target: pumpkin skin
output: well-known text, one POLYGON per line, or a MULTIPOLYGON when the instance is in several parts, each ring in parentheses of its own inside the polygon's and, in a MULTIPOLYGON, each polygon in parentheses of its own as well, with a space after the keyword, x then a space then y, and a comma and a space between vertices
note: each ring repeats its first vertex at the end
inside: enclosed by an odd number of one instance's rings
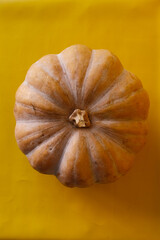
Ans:
POLYGON ((125 70, 117 57, 108 50, 92 50, 83 45, 74 45, 67 48, 57 55, 53 54, 47 55, 43 57, 31 66, 27 73, 25 80, 17 90, 14 112, 16 120, 15 136, 19 147, 26 156, 33 168, 42 173, 55 175, 61 183, 69 187, 87 187, 95 183, 106 183, 113 182, 126 173, 131 167, 134 161, 135 154, 144 146, 148 129, 146 121, 149 107, 149 98, 147 93, 143 88, 141 81, 133 74, 125 70))

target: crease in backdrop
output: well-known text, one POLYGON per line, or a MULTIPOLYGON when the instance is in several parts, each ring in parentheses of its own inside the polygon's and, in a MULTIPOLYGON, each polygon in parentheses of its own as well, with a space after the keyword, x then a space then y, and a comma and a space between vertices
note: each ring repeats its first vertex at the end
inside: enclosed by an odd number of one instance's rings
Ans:
POLYGON ((1 113, 0 122, 0 224, 0 239, 74 239, 135 240, 160 240, 160 194, 159 190, 160 182, 160 113, 159 109, 160 101, 160 2, 152 0, 118 0, 114 1, 108 0, 87 1, 78 0, 28 1, 0 0, 0 109, 1 113), (145 88, 149 93, 151 104, 149 116, 149 126, 150 130, 146 147, 137 155, 136 162, 132 170, 118 181, 109 185, 95 185, 86 189, 71 189, 63 187, 55 177, 42 175, 31 168, 25 156, 20 152, 15 141, 14 134, 15 122, 13 112, 15 93, 18 87, 22 82, 30 65, 44 55, 51 53, 58 53, 68 46, 78 43, 84 44, 94 49, 103 48, 109 49, 119 57, 125 68, 136 74, 142 81, 145 88))

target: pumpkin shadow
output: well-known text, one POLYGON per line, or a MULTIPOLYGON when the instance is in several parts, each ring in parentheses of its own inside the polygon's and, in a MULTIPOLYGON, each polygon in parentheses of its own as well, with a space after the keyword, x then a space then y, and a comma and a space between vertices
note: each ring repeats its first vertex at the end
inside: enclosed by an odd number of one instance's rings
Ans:
POLYGON ((84 206, 88 205, 88 213, 91 212, 97 214, 101 217, 108 215, 109 213, 116 212, 120 214, 127 210, 131 214, 141 215, 151 217, 158 217, 160 197, 158 194, 158 182, 160 166, 160 149, 158 146, 158 140, 160 137, 155 127, 155 118, 152 113, 152 116, 149 120, 149 129, 150 129, 147 143, 143 150, 138 154, 137 154, 135 163, 132 169, 128 174, 121 178, 116 182, 109 184, 96 184, 89 188, 81 189, 75 188, 70 191, 73 191, 72 196, 75 200, 80 198, 84 206))

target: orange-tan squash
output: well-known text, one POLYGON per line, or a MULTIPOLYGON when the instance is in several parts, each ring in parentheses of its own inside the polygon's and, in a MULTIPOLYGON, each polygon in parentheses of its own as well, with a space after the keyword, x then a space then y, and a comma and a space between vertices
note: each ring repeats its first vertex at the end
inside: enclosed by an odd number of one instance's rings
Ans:
POLYGON ((18 89, 16 95, 16 101, 14 110, 16 121, 15 135, 18 145, 21 150, 27 157, 33 168, 42 173, 55 175, 65 185, 71 187, 87 187, 96 182, 101 183, 106 183, 113 182, 130 169, 133 163, 135 154, 142 148, 146 141, 147 129, 146 119, 148 114, 149 104, 149 100, 148 95, 143 88, 140 80, 133 74, 125 70, 117 57, 107 50, 92 50, 83 45, 74 45, 67 48, 57 55, 53 54, 47 55, 43 57, 31 66, 27 73, 25 80, 18 89))

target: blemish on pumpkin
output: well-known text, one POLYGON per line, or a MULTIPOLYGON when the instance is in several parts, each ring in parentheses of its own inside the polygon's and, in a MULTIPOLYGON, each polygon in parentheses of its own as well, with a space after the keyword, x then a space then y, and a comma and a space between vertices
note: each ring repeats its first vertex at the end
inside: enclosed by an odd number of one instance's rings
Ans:
POLYGON ((36 110, 34 105, 32 104, 31 104, 33 109, 36 115, 36 110))

